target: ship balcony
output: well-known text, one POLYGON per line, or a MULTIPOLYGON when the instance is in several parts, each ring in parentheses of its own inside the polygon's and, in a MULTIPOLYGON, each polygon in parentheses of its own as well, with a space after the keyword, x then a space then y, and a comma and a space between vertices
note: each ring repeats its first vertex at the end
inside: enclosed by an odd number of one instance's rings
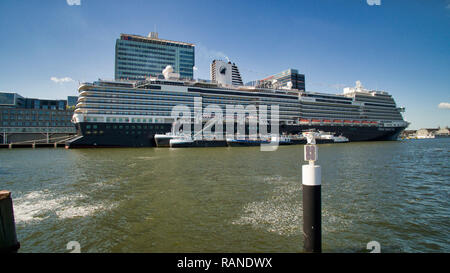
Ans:
POLYGON ((86 96, 80 95, 77 101, 77 103, 85 101, 87 98, 86 96))
POLYGON ((87 83, 81 83, 79 87, 78 86, 78 91, 80 92, 84 90, 87 90, 91 85, 87 83))
POLYGON ((87 103, 83 101, 78 101, 75 107, 77 108, 80 107, 85 106, 87 103))

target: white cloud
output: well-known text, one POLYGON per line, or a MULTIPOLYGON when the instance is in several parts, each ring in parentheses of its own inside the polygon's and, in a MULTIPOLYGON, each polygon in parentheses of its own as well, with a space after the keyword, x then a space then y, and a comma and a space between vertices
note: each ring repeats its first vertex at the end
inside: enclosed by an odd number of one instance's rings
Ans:
POLYGON ((82 5, 81 4, 81 0, 66 0, 67 4, 71 6, 77 5, 78 6, 82 5))
POLYGON ((196 55, 197 53, 199 57, 202 58, 209 60, 211 63, 213 59, 218 59, 230 61, 226 54, 220 51, 212 50, 200 44, 199 43, 196 47, 196 55))
POLYGON ((438 108, 443 109, 450 109, 450 103, 446 102, 441 102, 438 106, 438 108))
POLYGON ((379 5, 377 6, 381 5, 381 0, 366 0, 367 4, 371 6, 375 5, 379 5))
POLYGON ((55 77, 51 77, 50 80, 56 83, 62 83, 69 82, 73 82, 74 80, 69 77, 59 78, 55 77))

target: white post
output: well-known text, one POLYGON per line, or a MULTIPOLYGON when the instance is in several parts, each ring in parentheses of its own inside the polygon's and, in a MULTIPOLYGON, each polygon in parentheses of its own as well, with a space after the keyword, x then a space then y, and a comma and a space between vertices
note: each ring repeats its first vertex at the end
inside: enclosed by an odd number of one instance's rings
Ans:
POLYGON ((302 179, 303 201, 303 222, 304 248, 305 252, 321 253, 322 249, 321 244, 321 168, 319 165, 315 165, 315 162, 318 158, 318 148, 315 143, 315 133, 307 134, 308 145, 305 145, 304 150, 304 157, 305 161, 309 161, 309 165, 302 165, 302 179))

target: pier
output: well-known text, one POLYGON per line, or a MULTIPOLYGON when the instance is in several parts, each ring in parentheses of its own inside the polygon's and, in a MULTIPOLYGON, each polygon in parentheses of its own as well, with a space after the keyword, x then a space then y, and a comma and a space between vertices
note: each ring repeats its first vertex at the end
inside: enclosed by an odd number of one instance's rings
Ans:
POLYGON ((48 134, 45 139, 36 139, 24 141, 15 142, 7 143, 0 144, 0 148, 8 149, 17 148, 47 148, 51 147, 56 148, 61 147, 65 147, 65 142, 75 137, 76 136, 69 136, 67 135, 55 137, 50 137, 48 134))
POLYGON ((20 243, 18 242, 16 233, 14 215, 13 208, 13 204, 11 196, 11 192, 2 190, 0 192, 0 253, 13 253, 17 252, 20 247, 20 243))

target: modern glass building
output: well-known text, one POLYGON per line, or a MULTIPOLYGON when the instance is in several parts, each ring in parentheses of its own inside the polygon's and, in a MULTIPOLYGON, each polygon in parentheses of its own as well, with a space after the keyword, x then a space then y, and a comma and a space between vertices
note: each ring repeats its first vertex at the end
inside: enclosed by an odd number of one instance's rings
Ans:
POLYGON ((78 99, 78 96, 68 96, 67 99, 67 106, 70 107, 75 107, 77 103, 78 99))
POLYGON ((46 100, 30 98, 25 98, 24 101, 25 101, 24 108, 31 109, 42 109, 61 110, 65 110, 67 105, 67 101, 65 100, 46 100))
POLYGON ((24 102, 24 98, 18 94, 16 93, 14 93, 0 92, 0 107, 16 107, 23 106, 24 102))
POLYGON ((115 80, 137 80, 144 79, 149 76, 156 76, 161 75, 163 69, 170 64, 173 68, 175 73, 179 73, 181 78, 193 79, 193 68, 195 64, 195 44, 159 39, 157 33, 151 32, 148 37, 128 34, 121 34, 119 39, 116 40, 115 59, 115 80))
MULTIPOLYGON (((67 100, 53 100, 43 99, 29 98, 25 98, 20 95, 16 93, 0 92, 0 107, 5 108, 13 108, 34 109, 38 109, 61 110, 66 110, 66 107, 68 104, 67 100)), ((78 97, 70 96, 67 99, 71 99, 75 98, 75 103, 77 98, 78 97)))

